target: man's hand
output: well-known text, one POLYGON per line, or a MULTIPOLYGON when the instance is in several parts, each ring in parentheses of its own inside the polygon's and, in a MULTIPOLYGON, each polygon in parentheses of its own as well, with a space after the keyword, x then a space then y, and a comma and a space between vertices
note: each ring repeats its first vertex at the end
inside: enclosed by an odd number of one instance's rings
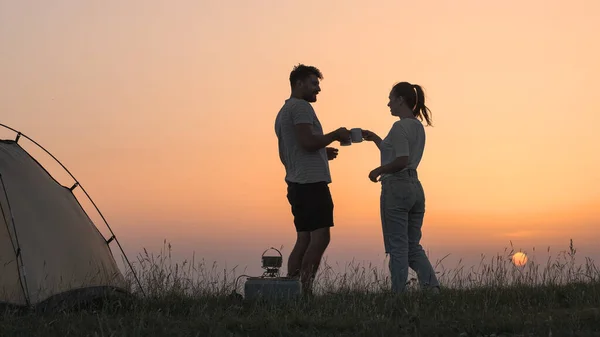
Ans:
POLYGON ((298 142, 304 150, 311 152, 320 150, 326 147, 334 141, 345 141, 346 139, 350 140, 350 131, 343 127, 341 127, 325 135, 317 135, 313 133, 313 128, 312 124, 307 123, 295 124, 295 129, 298 142))
POLYGON ((338 154, 338 149, 336 148, 330 147, 326 147, 327 156, 328 160, 332 160, 336 158, 338 154))
POLYGON ((377 182, 379 177, 381 174, 381 167, 379 167, 373 170, 369 173, 369 178, 371 181, 376 183, 377 182))
POLYGON ((335 131, 336 139, 337 140, 341 142, 345 141, 346 140, 350 140, 351 136, 351 132, 345 127, 340 127, 335 131))

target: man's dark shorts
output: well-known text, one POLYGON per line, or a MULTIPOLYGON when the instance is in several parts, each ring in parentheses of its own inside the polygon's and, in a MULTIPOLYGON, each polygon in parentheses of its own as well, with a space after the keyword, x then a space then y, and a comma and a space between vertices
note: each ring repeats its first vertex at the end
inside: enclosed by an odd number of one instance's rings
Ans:
POLYGON ((294 222, 297 232, 309 231, 313 231, 320 228, 333 227, 333 202, 327 182, 322 182, 303 184, 288 182, 287 197, 291 207, 294 218, 294 222))

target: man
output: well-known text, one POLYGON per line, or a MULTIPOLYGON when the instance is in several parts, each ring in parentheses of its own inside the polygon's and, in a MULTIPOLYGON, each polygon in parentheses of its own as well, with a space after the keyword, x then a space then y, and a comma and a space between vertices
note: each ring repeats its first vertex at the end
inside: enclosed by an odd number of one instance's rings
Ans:
POLYGON ((294 218, 294 223, 297 233, 296 243, 288 259, 288 277, 300 277, 304 292, 311 293, 312 283, 324 252, 330 241, 330 229, 333 225, 333 203, 328 184, 331 183, 331 179, 328 161, 336 158, 338 150, 327 146, 334 141, 342 141, 350 139, 350 132, 344 126, 325 135, 311 103, 316 102, 320 87, 319 82, 323 77, 319 69, 301 64, 294 67, 290 74, 291 96, 285 102, 275 119, 275 130, 278 140, 280 158, 286 170, 287 196, 294 218))

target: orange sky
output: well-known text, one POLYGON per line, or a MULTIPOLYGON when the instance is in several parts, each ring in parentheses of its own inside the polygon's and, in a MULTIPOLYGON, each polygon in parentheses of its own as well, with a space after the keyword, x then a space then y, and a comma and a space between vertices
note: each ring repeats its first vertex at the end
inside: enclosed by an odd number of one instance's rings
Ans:
MULTIPOLYGON (((424 243, 435 259, 450 253, 465 257, 502 251, 512 241, 525 249, 551 245, 564 250, 570 237, 592 256, 600 255, 594 244, 600 237, 597 230, 600 219, 600 135, 593 132, 600 123, 600 103, 595 99, 600 73, 599 17, 600 3, 592 0, 560 1, 378 1, 376 6, 357 1, 117 1, 58 1, 0 1, 0 121, 34 138, 64 162, 92 196, 130 254, 135 255, 145 247, 160 248, 163 238, 171 241, 179 256, 190 257, 193 251, 213 261, 256 267, 264 247, 285 245, 284 254, 289 254, 294 235, 273 126, 275 115, 289 94, 288 73, 299 62, 318 66, 325 76, 315 108, 327 132, 340 126, 369 128, 383 136, 394 121, 386 107, 388 91, 395 82, 404 80, 423 85, 434 120, 420 170, 428 201, 424 243)), ((371 143, 341 148, 339 156, 331 165, 337 219, 328 260, 379 259, 382 249, 378 209, 379 186, 368 181, 368 172, 378 164, 378 153, 371 143)))

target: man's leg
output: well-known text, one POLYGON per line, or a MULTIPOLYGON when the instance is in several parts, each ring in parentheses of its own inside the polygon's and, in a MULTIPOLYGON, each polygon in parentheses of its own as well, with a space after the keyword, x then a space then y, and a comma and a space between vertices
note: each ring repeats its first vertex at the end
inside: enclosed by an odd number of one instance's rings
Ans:
POLYGON ((289 256, 288 261, 288 277, 299 277, 303 259, 308 247, 311 240, 310 232, 306 231, 297 233, 297 239, 294 247, 289 256))
POLYGON ((312 284, 324 253, 330 241, 330 227, 326 227, 324 228, 320 228, 315 230, 310 233, 310 242, 302 261, 301 270, 301 279, 303 286, 303 292, 307 293, 311 293, 312 289, 312 284))
POLYGON ((327 183, 323 183, 311 184, 305 195, 305 200, 309 206, 306 213, 307 228, 310 232, 310 241, 303 259, 301 267, 301 279, 303 286, 303 291, 308 294, 312 293, 313 282, 320 265, 323 255, 330 242, 330 229, 333 225, 333 209, 334 207, 332 197, 327 183))
POLYGON ((305 214, 306 212, 305 192, 306 186, 297 183, 287 182, 288 186, 287 194, 287 198, 290 204, 293 217, 294 217, 294 225, 297 233, 297 237, 295 245, 288 259, 288 266, 287 277, 299 277, 303 257, 310 242, 310 231, 305 228, 307 223, 305 214))

